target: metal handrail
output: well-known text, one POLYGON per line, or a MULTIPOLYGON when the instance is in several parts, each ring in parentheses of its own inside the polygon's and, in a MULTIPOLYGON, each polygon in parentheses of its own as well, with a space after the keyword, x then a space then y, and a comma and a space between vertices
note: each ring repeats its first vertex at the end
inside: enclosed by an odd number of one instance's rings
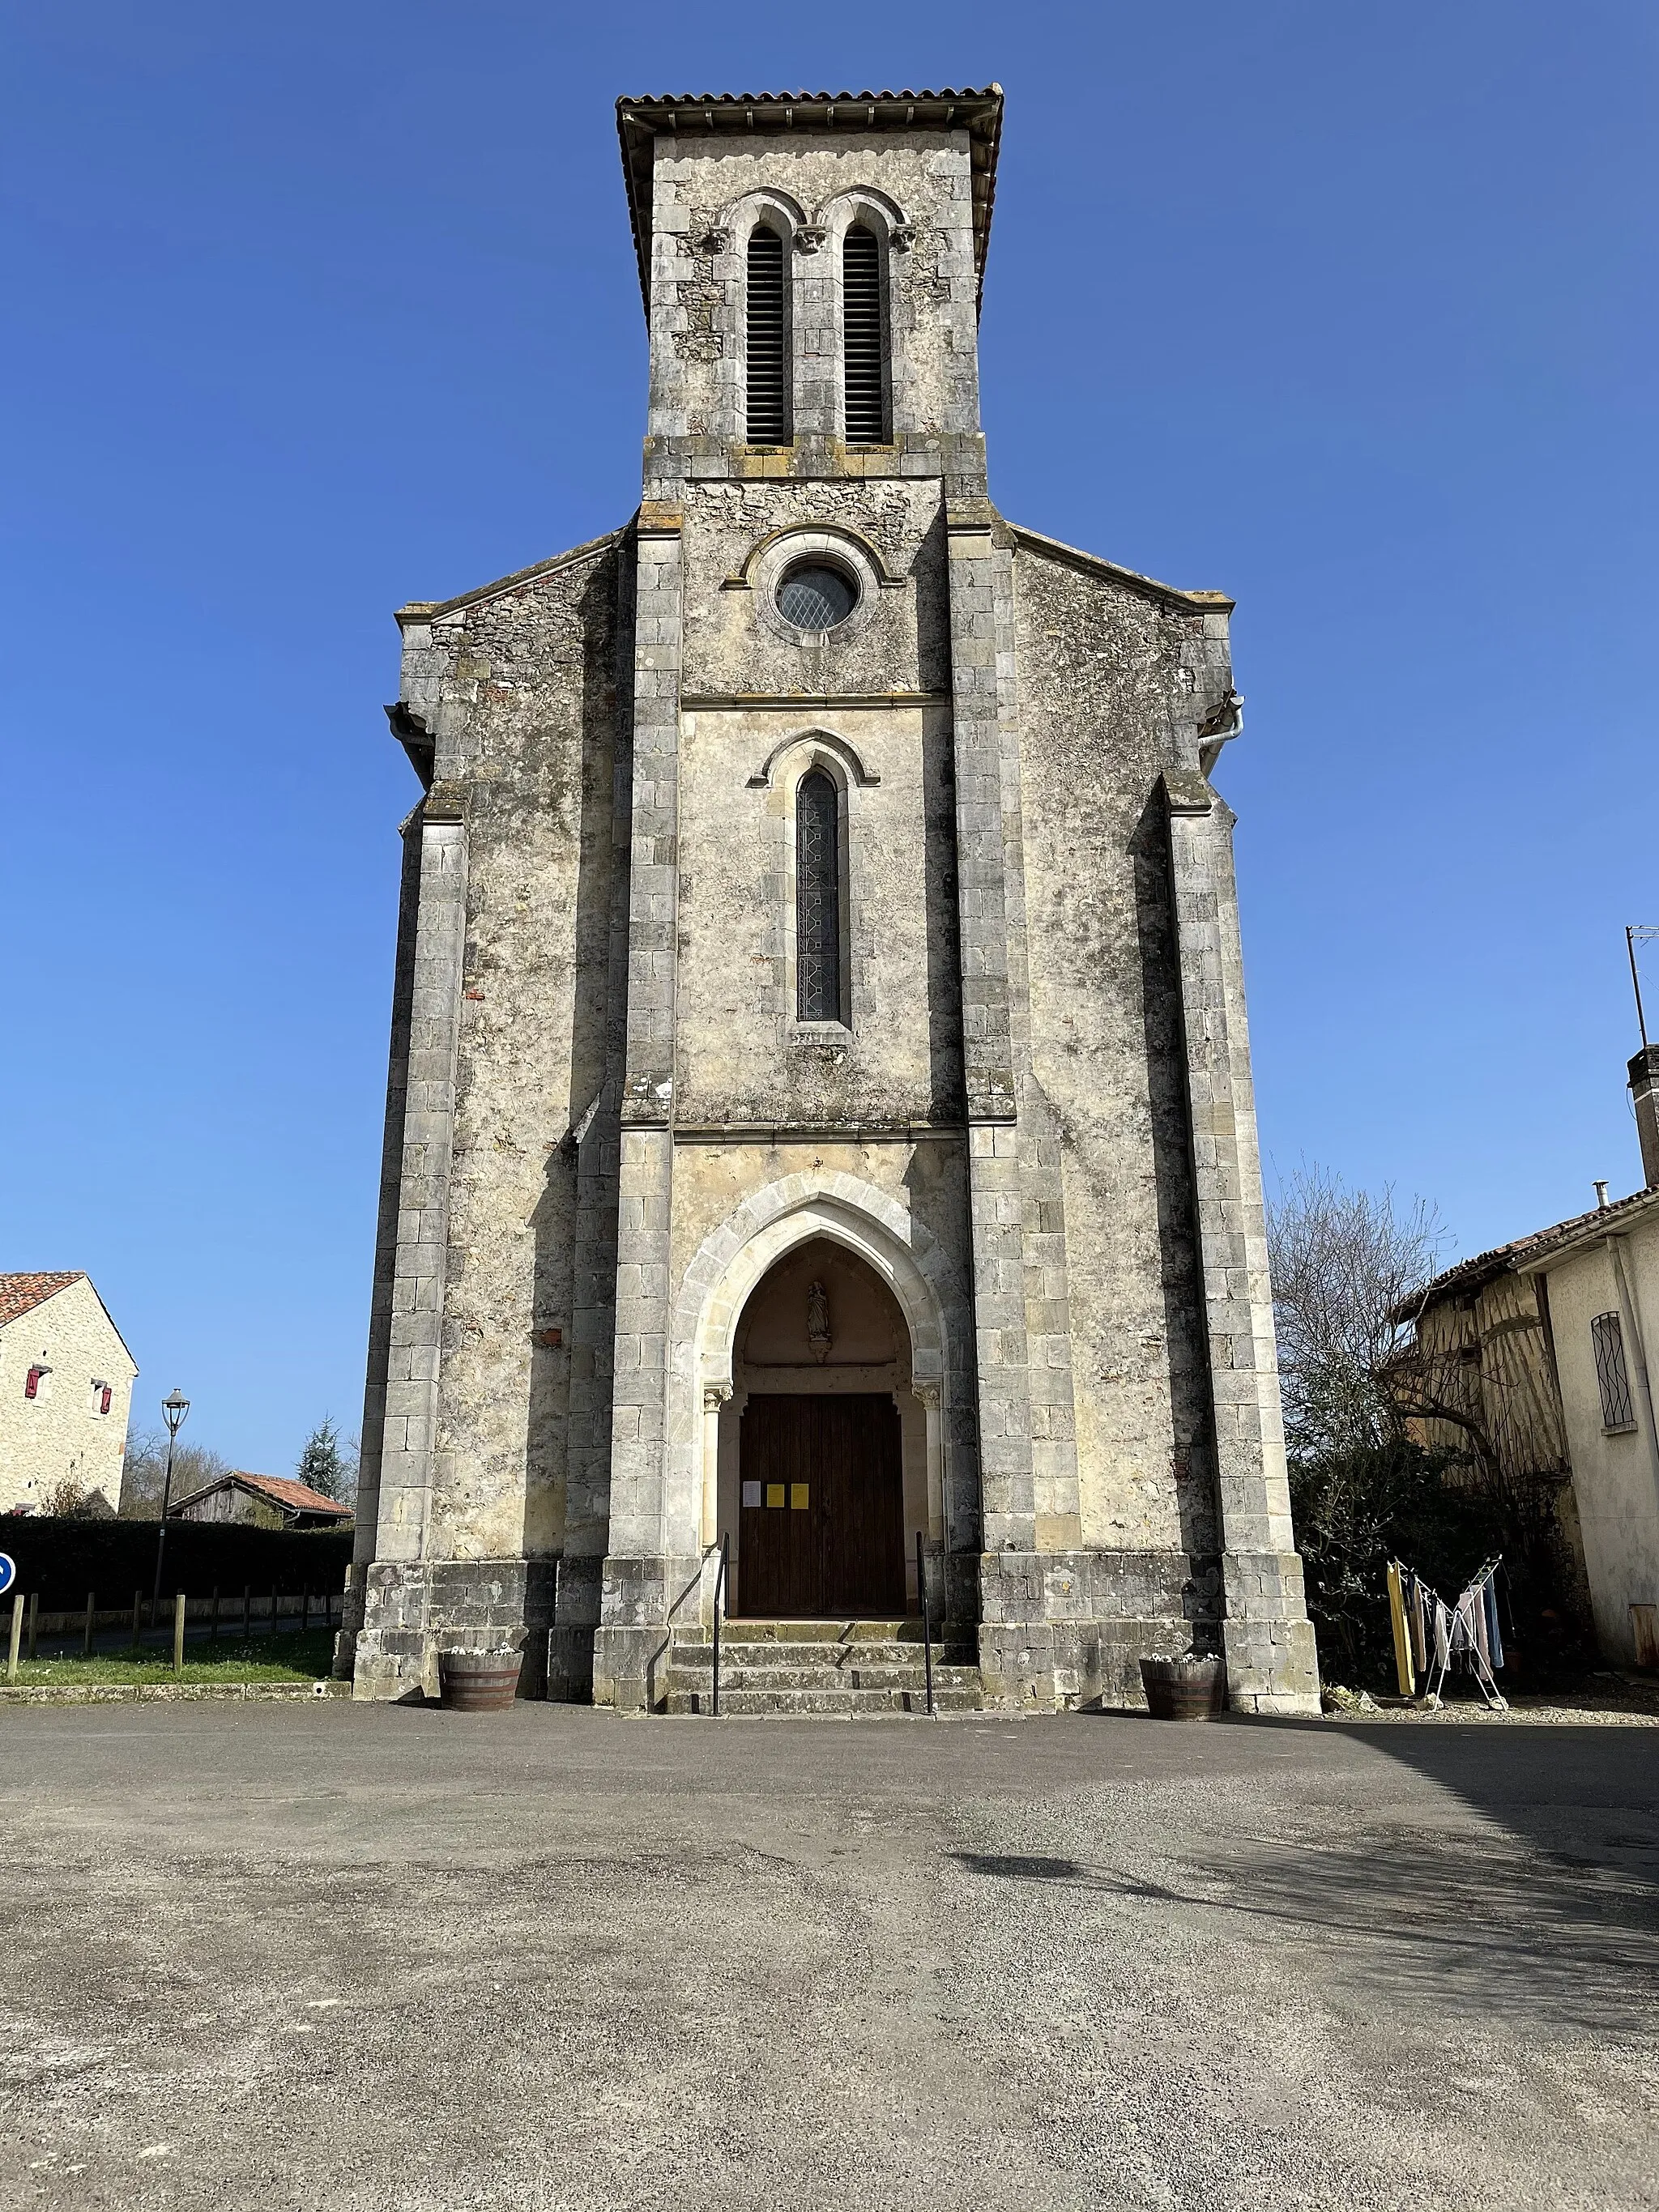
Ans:
POLYGON ((916 1535, 917 1586, 924 1632, 924 1646, 927 1711, 930 1717, 936 1717, 935 1710, 930 1608, 927 1592, 923 1532, 918 1528, 916 1535))
POLYGON ((724 1533, 720 1539, 720 1554, 714 1593, 711 1717, 719 1717, 720 1710, 720 1633, 722 1598, 729 1577, 729 1534, 724 1533))

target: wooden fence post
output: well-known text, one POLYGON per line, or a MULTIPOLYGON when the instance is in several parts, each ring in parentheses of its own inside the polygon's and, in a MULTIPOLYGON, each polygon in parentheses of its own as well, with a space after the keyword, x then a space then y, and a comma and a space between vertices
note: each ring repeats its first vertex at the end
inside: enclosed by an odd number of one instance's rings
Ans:
POLYGON ((95 1593, 88 1591, 87 1601, 83 1646, 83 1656, 89 1658, 92 1655, 94 1631, 95 1593))
POLYGON ((251 1586, 245 1585, 242 1610, 242 1634, 245 1643, 251 1638, 251 1586))
POLYGON ((31 1664, 36 1661, 38 1639, 39 1591, 31 1593, 28 1601, 27 1624, 27 1658, 31 1664))
POLYGON ((308 1632, 309 1627, 309 1611, 310 1597, 308 1583, 302 1587, 301 1634, 308 1632))
POLYGON ((273 1636, 276 1632, 278 1595, 276 1589, 273 1586, 270 1593, 270 1604, 269 1627, 268 1632, 273 1636))
POLYGON ((13 1598, 7 1674, 7 1683, 15 1683, 17 1676, 20 1647, 24 1618, 22 1596, 19 1595, 13 1598))
POLYGON ((210 1640, 216 1646, 219 1635, 220 1606, 220 1588, 215 1585, 212 1593, 210 1630, 210 1640))
POLYGON ((143 1598, 142 1589, 134 1592, 132 1622, 132 1648, 136 1653, 140 1647, 142 1622, 142 1611, 143 1598))
POLYGON ((183 1672, 186 1601, 185 1594, 181 1591, 175 1594, 173 1630, 173 1671, 176 1676, 183 1672))

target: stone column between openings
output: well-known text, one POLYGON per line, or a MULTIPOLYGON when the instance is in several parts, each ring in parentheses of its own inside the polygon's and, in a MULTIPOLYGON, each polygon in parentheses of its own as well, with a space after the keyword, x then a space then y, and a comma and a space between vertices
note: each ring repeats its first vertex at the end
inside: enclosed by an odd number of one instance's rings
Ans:
POLYGON ((1295 1715, 1319 1711, 1316 1653, 1291 1527, 1231 849, 1233 816, 1197 770, 1170 771, 1164 778, 1169 812, 1171 892, 1178 945, 1196 1213, 1214 1419, 1217 1485, 1222 1528, 1225 1617, 1223 1626, 1231 1704, 1237 1710, 1295 1715))

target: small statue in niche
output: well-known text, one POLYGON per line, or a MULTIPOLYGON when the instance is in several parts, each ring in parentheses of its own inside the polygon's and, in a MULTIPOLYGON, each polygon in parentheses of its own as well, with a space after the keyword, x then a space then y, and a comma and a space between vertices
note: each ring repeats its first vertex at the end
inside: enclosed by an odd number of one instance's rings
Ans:
POLYGON ((809 1285, 807 1292, 807 1333, 809 1344, 816 1360, 821 1364, 825 1361, 832 1345, 829 1304, 823 1284, 816 1279, 809 1285))

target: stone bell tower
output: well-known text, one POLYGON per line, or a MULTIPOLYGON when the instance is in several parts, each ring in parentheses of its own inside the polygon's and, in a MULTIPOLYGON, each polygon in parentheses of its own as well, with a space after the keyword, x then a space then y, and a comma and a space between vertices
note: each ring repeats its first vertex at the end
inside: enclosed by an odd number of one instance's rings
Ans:
POLYGON ((623 100, 618 125, 651 343, 642 503, 613 536, 455 599, 403 609, 405 684, 392 723, 428 787, 410 825, 364 1453, 356 1628, 342 1642, 365 1696, 428 1686, 443 1644, 505 1638, 526 1649, 527 1687, 640 1710, 691 1698, 713 1612, 834 1638, 927 1604, 988 1705, 1138 1703, 1139 1656, 1213 1642, 1240 1707, 1316 1711, 1316 1679, 1285 1491, 1226 811, 1207 775, 1239 724, 1221 594, 1178 591, 1006 523, 988 503, 975 341, 1002 109, 987 92, 623 100))

